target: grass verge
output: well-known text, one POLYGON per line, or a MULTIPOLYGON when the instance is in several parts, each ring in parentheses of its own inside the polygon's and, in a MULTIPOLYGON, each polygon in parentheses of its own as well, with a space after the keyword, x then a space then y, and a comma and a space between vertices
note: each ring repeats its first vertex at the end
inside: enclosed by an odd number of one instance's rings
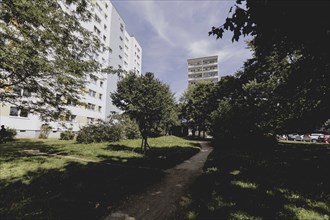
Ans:
POLYGON ((192 156, 199 151, 198 143, 173 136, 150 138, 150 144, 152 148, 145 156, 139 152, 140 140, 126 140, 110 143, 78 144, 73 141, 51 140, 35 140, 23 139, 0 145, 0 219, 98 219, 115 207, 117 203, 131 194, 136 193, 153 183, 160 180, 163 175, 163 169, 169 168, 192 156))
POLYGON ((204 174, 199 177, 191 189, 191 193, 184 204, 181 219, 307 219, 322 219, 329 220, 330 206, 330 195, 329 191, 330 185, 330 146, 325 144, 287 143, 282 143, 251 150, 250 146, 242 146, 238 147, 227 145, 217 145, 209 157, 204 169, 204 174))

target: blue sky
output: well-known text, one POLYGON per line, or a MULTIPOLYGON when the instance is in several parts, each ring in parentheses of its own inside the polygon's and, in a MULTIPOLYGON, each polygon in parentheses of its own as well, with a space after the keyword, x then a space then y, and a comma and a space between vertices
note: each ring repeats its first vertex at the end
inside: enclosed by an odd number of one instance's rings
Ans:
POLYGON ((160 1, 142 0, 111 0, 113 4, 125 22, 126 28, 131 35, 134 35, 139 42, 143 50, 142 59, 142 72, 153 72, 157 78, 170 85, 171 90, 175 93, 178 98, 187 87, 187 59, 206 56, 219 55, 219 75, 221 76, 233 74, 242 67, 245 60, 251 57, 251 52, 247 47, 243 38, 238 42, 232 43, 231 39, 232 33, 225 34, 224 38, 216 40, 215 36, 207 36, 212 27, 221 25, 225 20, 228 14, 230 7, 236 2, 232 1, 208 1, 202 0, 188 1, 164 0, 160 1))

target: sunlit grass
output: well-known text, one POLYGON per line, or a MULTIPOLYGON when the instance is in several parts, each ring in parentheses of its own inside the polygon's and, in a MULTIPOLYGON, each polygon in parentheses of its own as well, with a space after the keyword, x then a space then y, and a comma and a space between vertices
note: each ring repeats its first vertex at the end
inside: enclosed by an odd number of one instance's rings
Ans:
POLYGON ((244 212, 240 211, 237 211, 230 214, 231 219, 230 217, 230 219, 241 220, 260 220, 263 218, 252 216, 244 212))
POLYGON ((235 180, 230 182, 232 183, 230 184, 243 188, 251 189, 255 189, 257 188, 257 184, 251 182, 247 182, 235 180))
POLYGON ((293 213, 297 219, 302 220, 329 220, 329 215, 322 215, 319 213, 315 211, 301 207, 298 207, 294 205, 285 205, 285 207, 284 208, 293 213))
MULTIPOLYGON (((1 145, 0 153, 0 181, 5 181, 8 183, 18 180, 28 183, 29 181, 29 172, 36 172, 40 170, 46 170, 55 169, 62 170, 69 162, 73 161, 77 163, 84 164, 91 162, 97 163, 102 161, 109 157, 113 158, 112 160, 124 163, 133 158, 139 159, 145 156, 141 153, 137 152, 141 143, 141 139, 129 140, 122 140, 117 142, 105 143, 77 144, 74 140, 42 139, 18 139, 18 140, 1 145), (125 149, 113 150, 109 149, 109 145, 125 146, 125 149)), ((182 148, 195 146, 196 142, 172 136, 164 136, 166 137, 153 138, 149 138, 150 146, 159 148, 182 147, 182 148)))

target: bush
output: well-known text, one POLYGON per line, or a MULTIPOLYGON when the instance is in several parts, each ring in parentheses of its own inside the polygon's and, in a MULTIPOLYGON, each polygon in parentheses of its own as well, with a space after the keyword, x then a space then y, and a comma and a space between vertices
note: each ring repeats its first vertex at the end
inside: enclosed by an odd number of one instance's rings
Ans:
POLYGON ((7 134, 6 133, 7 137, 7 141, 13 141, 14 140, 16 135, 17 135, 17 133, 16 129, 11 128, 7 128, 6 130, 7 134))
POLYGON ((109 123, 104 122, 100 122, 99 124, 92 125, 88 125, 83 128, 79 131, 76 139, 78 143, 90 143, 94 142, 117 141, 121 139, 122 135, 122 128, 120 125, 116 125, 109 123))
POLYGON ((0 135, 0 143, 4 143, 8 141, 12 141, 14 140, 16 135, 17 135, 17 133, 16 129, 9 128, 1 130, 0 135))
POLYGON ((51 131, 52 127, 47 124, 42 124, 40 130, 39 138, 42 139, 47 139, 49 135, 49 134, 51 131))
POLYGON ((60 136, 60 140, 73 140, 75 135, 72 131, 65 131, 61 133, 60 136))

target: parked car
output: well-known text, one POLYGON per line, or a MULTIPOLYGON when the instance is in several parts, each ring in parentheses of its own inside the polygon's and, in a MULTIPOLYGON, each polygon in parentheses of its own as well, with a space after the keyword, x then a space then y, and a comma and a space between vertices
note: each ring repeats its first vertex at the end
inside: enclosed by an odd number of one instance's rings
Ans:
POLYGON ((311 142, 311 138, 309 134, 307 134, 303 135, 303 139, 302 137, 303 140, 301 141, 307 142, 311 142))
POLYGON ((310 134, 311 142, 315 142, 314 143, 318 141, 319 141, 319 137, 325 135, 321 133, 312 133, 310 134))
POLYGON ((291 133, 293 134, 288 134, 288 140, 295 140, 301 137, 300 136, 300 135, 296 133, 291 133))
POLYGON ((294 140, 297 141, 303 141, 303 135, 297 135, 294 140))
POLYGON ((320 135, 318 139, 319 142, 329 143, 330 141, 330 135, 327 135, 323 134, 325 135, 320 135))

